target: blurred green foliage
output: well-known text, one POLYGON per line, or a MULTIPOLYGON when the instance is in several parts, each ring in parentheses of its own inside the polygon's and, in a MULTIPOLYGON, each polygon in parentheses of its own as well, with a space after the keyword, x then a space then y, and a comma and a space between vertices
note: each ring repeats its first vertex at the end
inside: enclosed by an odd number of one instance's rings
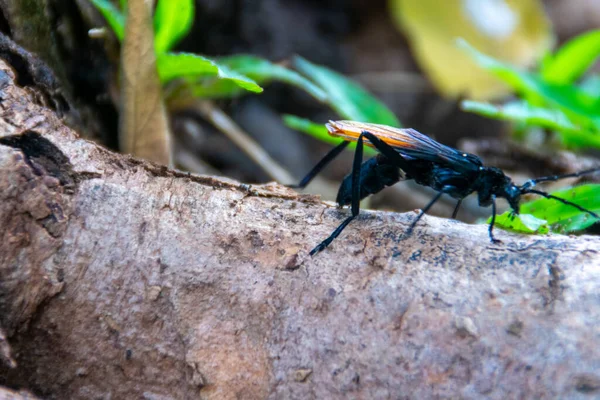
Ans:
MULTIPOLYGON (((313 97, 320 101, 325 101, 327 95, 319 88, 293 70, 253 55, 235 55, 218 58, 219 63, 228 68, 252 79, 261 85, 265 85, 273 81, 279 81, 304 90, 313 97)), ((192 93, 196 96, 204 98, 227 98, 243 94, 243 92, 229 82, 225 81, 214 81, 192 85, 192 93)))
MULTIPOLYGON (((295 70, 252 55, 236 55, 212 59, 196 54, 170 51, 191 29, 194 15, 194 0, 159 0, 154 14, 155 44, 158 71, 162 83, 177 82, 172 92, 175 96, 191 94, 193 97, 206 99, 229 98, 241 95, 248 91, 259 93, 263 89, 258 85, 265 85, 274 81, 282 82, 302 89, 318 101, 330 107, 345 119, 399 126, 400 122, 386 106, 353 81, 324 67, 316 65, 300 57, 294 57, 293 64, 295 70)), ((121 10, 108 0, 91 0, 105 18, 119 40, 123 40, 125 17, 122 11, 127 0, 120 0, 121 10)), ((324 124, 316 124, 298 117, 286 116, 283 121, 289 126, 329 143, 339 143, 340 140, 329 136, 324 124)), ((372 148, 365 151, 373 153, 372 148)))
MULTIPOLYGON (((122 42, 124 35, 125 18, 122 12, 109 0, 90 0, 94 5, 102 14, 113 31, 118 40, 122 42)), ((125 6, 125 1, 121 0, 121 7, 124 8, 125 6)))
MULTIPOLYGON (((541 198, 521 205, 520 214, 516 215, 511 212, 506 212, 498 216, 496 222, 498 226, 520 232, 531 233, 547 233, 549 230, 556 233, 567 233, 582 230, 600 221, 587 213, 583 213, 574 207, 553 199, 541 198)), ((567 200, 596 213, 600 212, 600 184, 588 184, 562 190, 552 193, 552 195, 567 200)))
POLYGON ((525 127, 541 127, 555 131, 565 147, 578 148, 600 148, 600 88, 598 76, 592 76, 586 79, 581 79, 600 55, 600 30, 586 33, 576 37, 565 44, 553 54, 547 55, 536 72, 529 72, 501 62, 480 52, 464 41, 459 41, 459 46, 466 50, 481 67, 488 71, 511 88, 521 99, 501 105, 472 101, 462 101, 462 109, 492 118, 514 121, 525 127))
MULTIPOLYGON (((401 128, 401 123, 388 107, 370 94, 366 90, 356 83, 340 74, 325 67, 314 64, 301 57, 295 57, 293 61, 294 67, 322 91, 328 95, 321 101, 331 108, 343 119, 365 122, 382 124, 401 128)), ((323 141, 334 144, 339 144, 341 140, 328 135, 327 130, 323 124, 317 124, 311 121, 292 115, 286 115, 283 122, 291 128, 301 131, 323 141)), ((364 149, 368 155, 376 154, 373 149, 368 148, 364 149)))
MULTIPOLYGON (((262 88, 251 79, 220 64, 216 61, 196 54, 171 52, 170 50, 188 33, 192 26, 194 17, 194 0, 159 0, 154 15, 154 45, 157 56, 157 66, 161 82, 166 83, 175 79, 179 79, 203 81, 214 79, 225 80, 231 82, 236 86, 252 92, 262 92, 262 88)), ((123 12, 109 0, 90 0, 103 15, 119 40, 123 40, 125 22, 126 18, 123 12)), ((119 1, 123 10, 126 1, 119 1)))
MULTIPOLYGON (((520 99, 497 105, 479 101, 464 100, 461 105, 464 110, 491 118, 512 121, 518 124, 520 128, 526 130, 533 127, 540 127, 556 133, 563 146, 573 148, 593 148, 600 149, 600 78, 595 75, 583 77, 600 55, 600 29, 579 35, 566 43, 554 53, 546 56, 536 72, 529 72, 501 62, 480 52, 461 39, 459 44, 479 65, 509 86, 520 99)), ((546 233, 548 230, 561 233, 582 230, 593 224, 597 219, 570 206, 551 199, 543 198, 521 205, 521 214, 517 216, 509 212, 499 216, 496 223, 501 227, 522 232, 546 233)), ((594 212, 600 212, 600 185, 589 184, 551 194, 566 199, 594 212)))

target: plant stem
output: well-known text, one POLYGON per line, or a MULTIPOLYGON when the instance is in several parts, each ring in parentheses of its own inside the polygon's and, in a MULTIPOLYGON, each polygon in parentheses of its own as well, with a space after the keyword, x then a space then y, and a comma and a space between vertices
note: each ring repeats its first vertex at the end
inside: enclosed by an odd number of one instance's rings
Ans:
POLYGON ((290 173, 281 166, 254 140, 225 113, 210 101, 199 101, 194 104, 193 108, 201 114, 205 119, 209 121, 231 140, 241 149, 274 180, 280 183, 289 184, 295 181, 290 173))

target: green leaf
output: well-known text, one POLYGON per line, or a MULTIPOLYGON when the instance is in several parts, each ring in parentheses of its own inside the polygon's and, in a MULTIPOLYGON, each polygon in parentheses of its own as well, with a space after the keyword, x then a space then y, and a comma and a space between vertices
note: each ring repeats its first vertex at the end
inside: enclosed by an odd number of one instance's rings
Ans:
POLYGON ((265 59, 259 57, 248 55, 236 55, 217 59, 219 62, 233 70, 249 77, 262 84, 272 81, 280 81, 302 89, 319 101, 324 102, 327 98, 327 94, 321 89, 310 81, 291 69, 273 63, 265 59))
MULTIPOLYGON (((247 55, 237 55, 218 58, 217 61, 220 65, 250 78, 261 85, 267 84, 272 81, 280 81, 302 89, 318 100, 324 102, 327 96, 326 93, 307 79, 294 71, 259 57, 247 55)), ((229 98, 239 95, 244 92, 236 85, 227 81, 214 81, 194 86, 193 91, 195 96, 207 98, 229 98)))
MULTIPOLYGON (((551 231, 557 233, 566 233, 585 229, 600 220, 573 207, 552 199, 542 198, 521 205, 520 209, 521 215, 515 215, 510 212, 497 216, 496 223, 499 227, 527 233, 548 233, 548 225, 551 231)), ((588 184, 569 189, 553 192, 552 195, 562 198, 596 213, 600 212, 600 184, 588 184)))
POLYGON ((294 58, 294 65, 301 73, 309 78, 328 94, 327 104, 344 118, 361 122, 377 123, 397 127, 402 126, 396 117, 383 103, 376 99, 358 84, 339 74, 327 68, 314 64, 298 56, 294 58))
MULTIPOLYGON (((547 221, 536 217, 530 214, 526 214, 522 213, 518 215, 513 213, 512 211, 508 211, 498 216, 497 215, 495 225, 502 228, 523 233, 532 233, 545 234, 549 232, 549 227, 547 221)), ((487 221, 488 225, 491 221, 491 216, 487 221)))
POLYGON ((118 40, 122 42, 124 35, 125 17, 123 13, 109 0, 91 0, 92 4, 100 11, 115 34, 118 40))
MULTIPOLYGON (((547 220, 554 232, 568 232, 583 229, 591 225, 598 220, 586 213, 580 211, 574 207, 551 199, 541 198, 534 201, 526 203, 521 206, 521 212, 534 215, 539 218, 547 220)), ((586 184, 574 188, 553 192, 552 195, 565 199, 591 211, 596 213, 600 212, 600 184, 586 184)))
POLYGON ((590 126, 600 126, 600 99, 592 96, 575 86, 567 85, 554 85, 546 83, 536 76, 500 62, 478 51, 463 40, 459 40, 458 44, 472 55, 479 65, 495 75, 519 93, 523 94, 528 101, 538 104, 539 102, 559 107, 578 122, 590 126))
POLYGON ((461 109, 465 111, 479 114, 488 117, 503 120, 507 120, 526 123, 530 125, 537 125, 553 129, 564 131, 577 131, 578 129, 566 116, 566 115, 558 110, 532 106, 526 102, 520 101, 510 102, 500 106, 482 102, 464 100, 461 104, 461 109))
POLYGON ((565 43, 554 55, 545 60, 540 71, 542 78, 549 83, 560 84, 569 84, 574 82, 586 72, 600 55, 600 30, 594 30, 580 35, 565 43))
POLYGON ((186 78, 213 77, 230 81, 242 88, 250 91, 260 93, 263 89, 255 82, 251 79, 238 73, 207 58, 195 54, 187 53, 163 53, 158 56, 157 64, 160 78, 163 83, 179 78, 186 78))
POLYGON ((159 0, 154 15, 155 43, 155 48, 158 55, 169 50, 182 38, 188 33, 192 26, 194 19, 194 0, 159 0))
POLYGON ((588 214, 583 213, 568 219, 560 223, 553 227, 553 231, 554 230, 559 233, 563 233, 574 232, 586 229, 598 221, 599 220, 588 214))
MULTIPOLYGON (((307 119, 288 114, 284 114, 282 117, 286 126, 304 133, 306 133, 321 141, 335 145, 339 144, 343 141, 338 138, 329 135, 327 129, 324 124, 315 123, 307 119)), ((375 150, 369 147, 364 147, 365 154, 371 156, 377 153, 375 150)), ((356 142, 351 142, 348 148, 354 149, 356 146, 356 142)))
POLYGON ((600 98, 600 75, 591 75, 587 77, 580 83, 579 88, 590 96, 600 98))
POLYGON ((158 55, 157 65, 161 81, 164 83, 177 78, 196 76, 213 76, 218 75, 218 68, 215 63, 211 60, 202 56, 190 53, 165 53, 158 55))
POLYGON ((576 125, 560 110, 533 106, 523 101, 518 101, 512 102, 499 106, 487 103, 471 101, 466 100, 461 103, 461 108, 465 111, 471 112, 491 118, 502 120, 508 120, 519 123, 524 124, 543 127, 557 131, 561 133, 564 144, 574 147, 591 147, 600 148, 600 135, 596 132, 586 130, 576 125))
POLYGON ((247 92, 233 81, 220 79, 202 79, 204 78, 188 82, 187 88, 194 97, 208 99, 213 99, 232 98, 246 93, 247 92))

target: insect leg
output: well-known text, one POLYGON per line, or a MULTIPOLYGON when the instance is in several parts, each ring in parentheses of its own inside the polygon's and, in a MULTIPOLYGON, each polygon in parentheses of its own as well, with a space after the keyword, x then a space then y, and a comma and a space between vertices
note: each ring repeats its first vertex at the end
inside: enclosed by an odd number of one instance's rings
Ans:
POLYGON ((299 184, 295 185, 288 185, 288 187, 293 188, 302 188, 306 187, 317 174, 333 160, 351 143, 348 141, 343 141, 338 145, 327 153, 300 182, 299 184))
POLYGON ((497 211, 496 208, 496 196, 492 194, 491 198, 492 202, 492 219, 489 225, 488 229, 489 237, 492 243, 501 243, 501 241, 497 239, 494 238, 493 233, 493 228, 495 223, 497 211))
POLYGON ((596 218, 600 218, 600 216, 594 212, 591 211, 581 206, 564 199, 552 195, 545 192, 531 189, 527 189, 527 193, 531 193, 540 195, 549 199, 553 199, 562 203, 566 205, 569 205, 581 211, 589 214, 596 218))
POLYGON ((338 226, 330 236, 313 249, 310 253, 311 256, 321 251, 327 247, 344 229, 359 213, 360 207, 360 174, 363 152, 363 134, 361 134, 358 139, 353 162, 352 175, 352 181, 351 216, 347 218, 338 226))
POLYGON ((452 219, 456 219, 456 217, 459 211, 462 201, 462 199, 458 200, 458 201, 452 214, 452 219))
POLYGON ((423 208, 419 214, 411 224, 407 232, 411 232, 417 223, 422 217, 422 216, 426 214, 429 209, 439 200, 444 193, 442 192, 438 192, 436 196, 423 208))

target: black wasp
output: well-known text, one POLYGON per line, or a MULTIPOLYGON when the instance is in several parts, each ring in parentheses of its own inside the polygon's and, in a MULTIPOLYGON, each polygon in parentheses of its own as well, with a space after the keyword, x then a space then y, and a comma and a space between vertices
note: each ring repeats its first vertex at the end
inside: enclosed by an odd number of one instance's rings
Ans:
POLYGON ((312 250, 309 254, 313 255, 326 248, 359 213, 360 200, 398 182, 402 178, 401 169, 405 180, 412 179, 418 184, 434 188, 438 193, 422 210, 409 227, 409 233, 422 216, 445 194, 458 200, 451 218, 456 217, 463 199, 472 193, 477 192, 479 205, 483 207, 492 206, 492 218, 488 229, 490 241, 499 242, 492 234, 496 215, 496 198, 505 198, 515 214, 519 214, 519 202, 522 195, 532 193, 567 204, 596 218, 600 218, 597 214, 576 204, 533 188, 537 183, 579 176, 598 171, 600 167, 575 173, 545 177, 529 180, 519 187, 498 168, 484 166, 480 158, 472 154, 465 153, 439 143, 413 129, 401 129, 382 125, 349 121, 330 121, 326 126, 330 135, 344 139, 338 146, 333 149, 294 187, 303 188, 330 162, 337 156, 353 141, 357 142, 352 171, 343 181, 339 189, 336 200, 340 206, 351 204, 351 215, 334 230, 331 235, 312 250), (363 142, 368 146, 376 148, 379 154, 363 163, 363 142))

